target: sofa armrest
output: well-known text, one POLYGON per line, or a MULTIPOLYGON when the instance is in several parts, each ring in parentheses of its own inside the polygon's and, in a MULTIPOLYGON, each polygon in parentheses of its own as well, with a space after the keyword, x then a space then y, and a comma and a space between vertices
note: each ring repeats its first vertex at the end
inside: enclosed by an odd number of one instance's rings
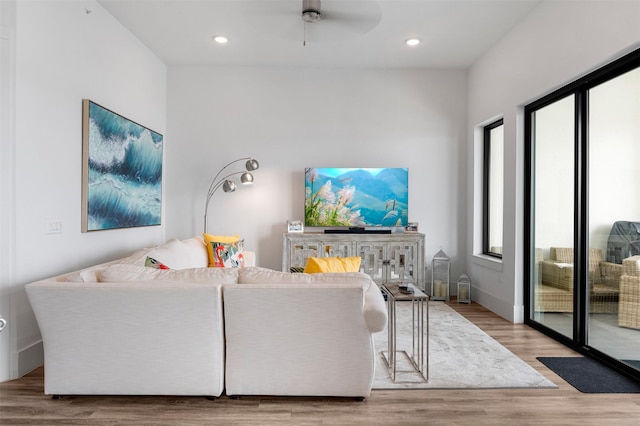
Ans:
POLYGON ((628 275, 624 274, 620 278, 619 307, 618 316, 618 325, 624 327, 640 330, 640 276, 628 275))
POLYGON ((384 330, 387 324, 388 316, 385 300, 380 289, 373 281, 364 294, 364 311, 365 321, 370 332, 373 333, 379 332, 384 330))

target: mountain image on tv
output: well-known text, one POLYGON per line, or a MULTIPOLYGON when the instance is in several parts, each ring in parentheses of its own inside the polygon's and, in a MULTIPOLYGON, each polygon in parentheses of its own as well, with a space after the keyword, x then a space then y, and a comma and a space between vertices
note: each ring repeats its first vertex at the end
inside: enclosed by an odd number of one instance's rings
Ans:
POLYGON ((408 221, 408 168, 306 168, 305 173, 305 226, 337 227, 406 226, 408 221))

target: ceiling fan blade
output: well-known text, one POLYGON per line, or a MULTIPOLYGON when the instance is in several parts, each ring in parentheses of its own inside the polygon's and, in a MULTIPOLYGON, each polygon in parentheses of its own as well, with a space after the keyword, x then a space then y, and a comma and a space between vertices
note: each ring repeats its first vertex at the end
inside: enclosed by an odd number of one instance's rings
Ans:
POLYGON ((381 19, 380 15, 355 13, 337 11, 330 11, 325 13, 324 14, 323 22, 330 22, 338 24, 344 27, 351 27, 351 31, 355 34, 365 34, 373 30, 379 24, 381 19))
POLYGON ((377 1, 371 0, 343 1, 337 0, 322 0, 322 20, 312 25, 324 26, 323 33, 333 33, 332 40, 339 40, 365 34, 371 31, 380 23, 381 17, 381 9, 377 1))

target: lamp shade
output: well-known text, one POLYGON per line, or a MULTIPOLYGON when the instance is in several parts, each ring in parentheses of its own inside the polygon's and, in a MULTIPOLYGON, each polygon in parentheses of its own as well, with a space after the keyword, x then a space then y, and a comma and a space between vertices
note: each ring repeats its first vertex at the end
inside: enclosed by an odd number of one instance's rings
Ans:
POLYGON ((247 171, 253 171, 258 169, 259 168, 259 164, 257 160, 253 159, 251 159, 246 162, 246 167, 247 171))
POLYGON ((248 172, 244 172, 241 176, 241 183, 246 185, 247 184, 252 184, 254 180, 253 176, 252 174, 248 172))
POLYGON ((225 180, 225 181, 223 184, 222 188, 225 193, 232 192, 234 192, 236 189, 236 185, 233 181, 229 180, 225 180))

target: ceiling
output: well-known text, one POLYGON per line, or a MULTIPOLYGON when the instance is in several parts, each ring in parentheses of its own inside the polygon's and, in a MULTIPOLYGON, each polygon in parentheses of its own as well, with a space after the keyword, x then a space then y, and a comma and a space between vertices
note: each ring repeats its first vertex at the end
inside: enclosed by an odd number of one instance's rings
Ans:
POLYGON ((324 16, 319 22, 305 23, 301 18, 303 0, 97 0, 101 5, 167 64, 311 67, 385 68, 466 68, 529 14, 543 0, 322 0, 321 9, 324 16), (412 37, 421 38, 421 44, 411 47, 406 45, 405 40, 412 37), (222 45, 212 41, 215 35, 225 35, 230 41, 222 45))

